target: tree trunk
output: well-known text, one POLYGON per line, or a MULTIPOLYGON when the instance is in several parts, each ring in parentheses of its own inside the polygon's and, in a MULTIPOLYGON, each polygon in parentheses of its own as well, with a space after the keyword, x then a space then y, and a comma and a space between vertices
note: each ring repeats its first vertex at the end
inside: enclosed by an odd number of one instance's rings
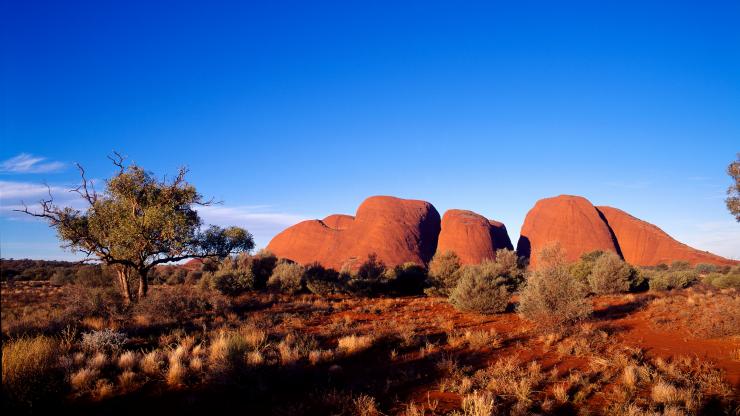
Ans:
POLYGON ((138 298, 140 299, 146 297, 148 292, 148 269, 139 269, 139 275, 138 298))
POLYGON ((121 290, 123 297, 124 303, 127 305, 131 303, 132 299, 130 289, 129 290, 128 277, 129 273, 127 268, 123 267, 119 267, 117 271, 118 278, 119 282, 119 286, 121 290))

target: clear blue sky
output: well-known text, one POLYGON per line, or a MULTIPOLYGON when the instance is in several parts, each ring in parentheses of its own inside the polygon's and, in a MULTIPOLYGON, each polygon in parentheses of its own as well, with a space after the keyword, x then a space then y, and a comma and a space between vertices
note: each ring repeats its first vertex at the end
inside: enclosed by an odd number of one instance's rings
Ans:
POLYGON ((656 224, 685 243, 740 259, 740 226, 724 208, 724 191, 731 181, 724 171, 740 148, 740 1, 656 2, 417 2, 318 3, 252 2, 43 2, 5 0, 0 7, 1 58, 0 111, 0 249, 2 257, 67 258, 45 224, 9 212, 22 198, 31 203, 41 197, 38 184, 47 181, 61 202, 71 197, 62 190, 77 181, 72 162, 84 163, 93 178, 103 179, 115 171, 105 157, 114 148, 158 175, 171 174, 183 163, 191 168, 190 180, 205 194, 225 202, 204 215, 209 222, 244 225, 254 233, 260 246, 288 224, 337 212, 351 214, 365 197, 379 193, 431 201, 441 213, 450 208, 470 209, 504 222, 515 242, 525 215, 537 199, 565 193, 583 195, 595 203, 615 206, 656 224))

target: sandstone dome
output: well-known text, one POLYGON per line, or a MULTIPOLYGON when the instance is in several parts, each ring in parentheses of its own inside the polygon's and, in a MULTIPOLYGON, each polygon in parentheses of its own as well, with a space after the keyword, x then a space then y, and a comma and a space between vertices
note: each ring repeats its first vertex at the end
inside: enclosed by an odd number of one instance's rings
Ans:
POLYGON ((331 215, 322 220, 314 220, 304 221, 288 228, 273 238, 266 248, 279 257, 289 259, 304 264, 319 262, 324 266, 339 270, 344 267, 357 268, 370 254, 375 253, 378 259, 388 266, 394 266, 409 262, 425 265, 435 253, 440 229, 440 215, 430 203, 423 201, 402 199, 389 196, 373 196, 365 200, 358 208, 355 216, 341 215, 331 215))
POLYGON ((547 245, 558 242, 565 253, 567 261, 576 261, 582 254, 596 250, 611 251, 619 254, 619 248, 608 226, 594 206, 585 198, 579 196, 562 195, 539 200, 527 214, 522 228, 517 246, 518 255, 530 257, 530 267, 536 267, 538 252, 547 245))
POLYGON ((458 256, 462 264, 477 264, 486 259, 495 259, 495 251, 499 249, 513 249, 513 247, 504 224, 496 221, 490 220, 474 212, 466 210, 452 209, 445 212, 442 218, 441 227, 437 249, 437 253, 444 253, 448 251, 454 251, 458 256))
POLYGON ((678 260, 686 261, 694 265, 700 263, 706 263, 718 265, 733 265, 739 263, 708 252, 695 249, 674 239, 657 226, 637 218, 619 209, 606 206, 598 206, 597 210, 601 213, 616 237, 623 257, 629 263, 641 266, 651 266, 663 263, 668 264, 678 260))

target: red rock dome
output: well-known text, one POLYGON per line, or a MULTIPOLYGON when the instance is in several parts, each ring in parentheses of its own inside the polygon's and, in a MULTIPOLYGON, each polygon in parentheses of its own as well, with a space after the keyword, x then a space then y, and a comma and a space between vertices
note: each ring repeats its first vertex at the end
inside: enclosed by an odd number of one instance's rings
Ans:
POLYGON ((517 245, 517 251, 521 255, 530 257, 530 267, 537 267, 537 254, 542 248, 558 241, 565 253, 567 261, 576 261, 582 254, 596 250, 610 251, 619 253, 619 249, 609 228, 596 209, 588 200, 579 196, 562 195, 555 197, 542 199, 536 202, 533 208, 528 212, 521 230, 521 235, 517 245))
POLYGON ((338 270, 345 266, 358 267, 372 252, 389 267, 409 262, 424 264, 430 260, 436 249, 440 226, 440 217, 436 209, 428 202, 416 200, 408 200, 387 196, 375 196, 367 199, 360 205, 354 218, 346 215, 331 215, 323 220, 314 220, 304 221, 288 228, 273 238, 266 248, 279 257, 286 258, 304 264, 315 262, 338 270))
POLYGON ((437 249, 438 253, 452 251, 457 254, 463 264, 477 264, 486 259, 495 259, 495 251, 502 248, 514 249, 503 223, 489 220, 473 211, 453 209, 445 212, 442 218, 441 227, 437 249))
POLYGON ((674 239, 658 227, 634 217, 619 209, 606 206, 596 207, 602 214, 616 237, 625 260, 629 263, 642 266, 650 266, 662 263, 669 264, 676 260, 687 261, 694 265, 698 263, 706 263, 720 265, 733 265, 739 262, 721 257, 711 253, 698 250, 684 244, 674 239))

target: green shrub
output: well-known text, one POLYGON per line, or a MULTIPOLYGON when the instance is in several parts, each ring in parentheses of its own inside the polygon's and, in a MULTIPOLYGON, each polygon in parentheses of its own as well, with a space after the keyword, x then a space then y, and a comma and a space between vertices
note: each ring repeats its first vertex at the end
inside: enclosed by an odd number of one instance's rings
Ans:
POLYGON ((390 290, 395 293, 401 295, 415 295, 423 293, 427 278, 427 272, 425 268, 412 262, 408 262, 388 270, 386 273, 390 290))
POLYGON ((50 279, 50 283, 54 285, 62 285, 71 284, 75 282, 75 274, 72 270, 66 269, 61 269, 54 272, 50 279))
POLYGON ((325 296, 329 294, 338 293, 342 291, 339 273, 333 269, 327 269, 318 263, 314 263, 305 267, 304 278, 306 287, 310 292, 321 296, 325 296))
POLYGON ((40 406, 62 391, 63 387, 64 375, 58 365, 59 353, 59 346, 57 341, 52 338, 44 336, 38 336, 33 338, 21 338, 14 340, 3 341, 2 350, 2 382, 3 408, 12 411, 38 411, 40 406))
POLYGON ((717 267, 716 266, 712 264, 700 263, 695 266, 695 271, 700 274, 708 274, 717 271, 717 267))
POLYGON ((89 316, 110 317, 121 314, 126 309, 123 300, 123 298, 118 288, 110 287, 88 287, 80 285, 72 285, 67 295, 66 300, 75 315, 79 317, 89 316))
POLYGON ((558 245, 553 247, 546 247, 540 255, 540 259, 544 260, 535 271, 529 273, 526 279, 524 287, 520 292, 518 312, 523 317, 536 323, 540 326, 554 326, 574 323, 584 319, 592 313, 592 305, 587 298, 588 290, 585 284, 572 277, 565 262, 565 257, 558 245))
POLYGON ((98 265, 87 265, 79 268, 75 274, 75 282, 80 285, 87 287, 99 287, 112 286, 116 278, 111 273, 111 271, 98 265))
POLYGON ((669 270, 674 271, 684 271, 689 270, 692 268, 690 263, 686 261, 677 260, 677 261, 672 262, 669 270))
POLYGON ((702 281, 707 284, 715 287, 721 289, 729 288, 733 288, 740 289, 740 273, 730 273, 726 274, 716 273, 711 273, 703 278, 702 281))
POLYGON ((593 263, 592 269, 587 279, 592 292, 598 294, 614 294, 628 291, 636 279, 637 272, 628 264, 621 259, 616 253, 608 252, 599 256, 593 263))
POLYGON ((604 254, 605 251, 597 250, 588 253, 584 253, 577 262, 574 263, 569 266, 569 271, 574 278, 585 284, 588 284, 588 279, 591 274, 593 268, 596 260, 604 254))
POLYGON ((483 274, 492 277, 496 277, 504 279, 508 287, 512 290, 516 289, 523 281, 524 274, 523 263, 523 259, 519 258, 516 252, 508 249, 498 249, 494 260, 485 260, 480 264, 483 274))
POLYGON ((387 292, 388 286, 386 276, 386 267, 384 263, 378 260, 376 253, 370 253, 368 257, 359 267, 357 273, 349 274, 349 279, 347 283, 347 289, 352 293, 359 296, 376 296, 381 294, 387 292))
POLYGON ((303 288, 303 278, 305 270, 304 267, 296 263, 281 259, 275 267, 267 283, 269 288, 292 294, 300 292, 303 288))
POLYGON ((509 281, 507 277, 493 275, 489 273, 493 268, 480 265, 468 265, 460 269, 458 283, 449 296, 450 303, 458 310, 486 314, 500 313, 506 310, 510 298, 509 281))
POLYGON ((693 270, 669 270, 667 271, 658 271, 649 273, 649 284, 650 290, 668 290, 688 287, 690 285, 698 279, 698 274, 693 270))
POLYGON ((461 266, 459 257, 453 251, 448 251, 444 253, 436 253, 429 264, 428 281, 430 288, 427 292, 430 294, 447 296, 456 286, 458 277, 457 273, 461 266))
POLYGON ((222 294, 234 296, 246 291, 255 290, 258 285, 254 273, 250 267, 242 267, 237 259, 230 257, 226 257, 221 263, 217 271, 205 273, 198 284, 202 289, 215 290, 222 294))
POLYGON ((255 289, 264 289, 278 262, 277 257, 269 251, 263 250, 254 255, 250 255, 246 253, 241 253, 237 259, 238 267, 241 269, 249 269, 254 277, 255 281, 254 286, 255 289))

